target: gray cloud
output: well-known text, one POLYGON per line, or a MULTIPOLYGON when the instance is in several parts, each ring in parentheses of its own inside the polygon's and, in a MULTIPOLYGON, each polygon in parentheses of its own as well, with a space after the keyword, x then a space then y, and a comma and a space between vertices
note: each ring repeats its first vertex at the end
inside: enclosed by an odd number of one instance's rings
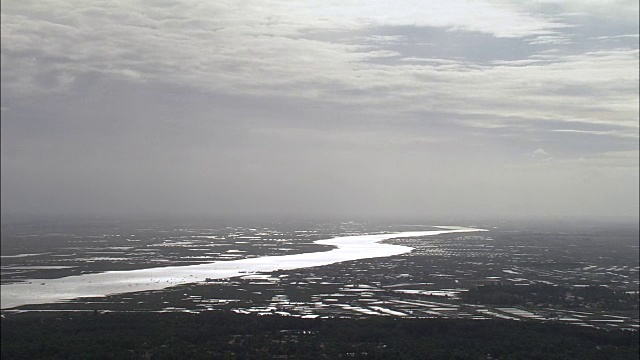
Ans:
POLYGON ((627 13, 628 1, 605 11, 595 3, 509 2, 454 2, 434 9, 417 2, 389 7, 385 3, 335 5, 175 1, 159 3, 134 2, 80 4, 51 2, 2 3, 2 209, 8 212, 49 213, 294 214, 356 216, 590 215, 638 216, 638 64, 637 19, 627 13), (538 148, 553 155, 541 163, 538 148))

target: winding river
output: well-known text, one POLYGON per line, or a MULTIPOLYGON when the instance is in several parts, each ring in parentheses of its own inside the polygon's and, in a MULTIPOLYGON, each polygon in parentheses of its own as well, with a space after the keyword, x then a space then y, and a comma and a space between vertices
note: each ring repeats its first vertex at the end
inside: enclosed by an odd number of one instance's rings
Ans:
POLYGON ((315 241, 316 244, 336 246, 330 251, 277 256, 268 256, 184 266, 172 266, 124 271, 114 271, 65 277, 56 279, 32 279, 27 283, 6 284, 0 287, 1 308, 6 309, 29 304, 40 304, 57 302, 84 297, 104 296, 113 294, 164 289, 181 284, 200 282, 210 279, 218 279, 242 276, 252 272, 270 272, 278 270, 287 270, 327 265, 345 261, 398 255, 412 251, 411 247, 381 243, 381 241, 396 238, 419 237, 450 233, 487 231, 482 229, 453 226, 438 226, 439 230, 402 232, 367 235, 344 236, 315 241))

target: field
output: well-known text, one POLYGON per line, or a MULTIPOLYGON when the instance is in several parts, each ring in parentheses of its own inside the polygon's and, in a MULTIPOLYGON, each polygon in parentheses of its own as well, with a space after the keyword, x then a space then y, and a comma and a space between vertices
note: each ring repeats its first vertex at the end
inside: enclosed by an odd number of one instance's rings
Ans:
MULTIPOLYGON (((221 358, 256 358, 274 353, 304 359, 303 354, 373 358, 397 358, 402 348, 412 349, 414 355, 429 353, 434 358, 473 358, 482 354, 498 358, 520 352, 536 353, 530 339, 519 345, 518 339, 537 337, 551 345, 538 349, 540 354, 528 358, 574 358, 613 358, 637 358, 638 322, 638 229, 632 225, 514 224, 473 224, 487 231, 385 240, 386 243, 411 247, 412 251, 398 255, 340 262, 330 265, 269 272, 242 272, 240 276, 179 284, 167 288, 20 306, 3 310, 3 359, 54 352, 54 358, 74 358, 81 350, 69 352, 58 340, 68 334, 86 353, 101 353, 97 339, 111 338, 111 358, 145 358, 147 353, 157 358, 172 358, 172 351, 186 351, 196 357, 214 354, 221 358), (204 341, 187 330, 210 320, 227 324, 227 332, 210 329, 211 339, 204 341), (489 330, 498 333, 485 344, 474 339, 489 330), (33 346, 26 334, 31 331, 41 332, 33 346), (166 321, 164 335, 153 329, 166 321), (400 329, 398 335, 389 335, 388 327, 400 329), (140 337, 127 338, 135 328, 140 337), (337 336, 346 327, 346 337, 337 336), (39 322, 46 325, 34 331, 39 322)), ((49 224, 17 223, 2 227, 2 284, 43 283, 62 277, 103 272, 197 264, 330 250, 314 241, 338 236, 433 229, 427 225, 415 225, 346 223, 262 224, 250 227, 233 224, 191 224, 101 222, 89 224, 49 224)))

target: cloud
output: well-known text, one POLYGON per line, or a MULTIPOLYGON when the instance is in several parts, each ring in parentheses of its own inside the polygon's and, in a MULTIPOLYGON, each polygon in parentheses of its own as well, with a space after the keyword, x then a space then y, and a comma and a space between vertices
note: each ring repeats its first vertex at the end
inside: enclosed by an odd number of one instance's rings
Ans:
POLYGON ((538 43, 561 45, 569 35, 558 32, 569 26, 554 19, 530 15, 513 5, 473 2, 454 2, 435 8, 409 2, 401 6, 375 3, 362 9, 359 4, 346 3, 338 8, 316 6, 283 8, 281 3, 260 5, 177 3, 173 6, 144 8, 140 2, 113 7, 98 3, 87 8, 65 9, 64 4, 45 15, 41 11, 50 7, 40 2, 35 10, 12 4, 2 15, 3 89, 12 93, 31 94, 35 92, 67 91, 82 74, 98 73, 135 81, 165 82, 200 88, 206 91, 254 95, 288 96, 401 111, 422 111, 445 107, 451 112, 527 118, 532 120, 561 119, 568 121, 637 126, 634 116, 637 112, 638 50, 631 48, 591 51, 578 54, 536 55, 520 59, 482 64, 463 59, 406 57, 395 63, 386 64, 371 62, 400 57, 401 53, 387 48, 391 43, 407 40, 406 36, 370 34, 357 38, 321 41, 305 36, 310 31, 366 31, 373 26, 443 27, 453 31, 475 31, 499 37, 522 37, 522 45, 538 43), (562 90, 581 89, 579 95, 562 90))
POLYGON ((633 0, 609 0, 605 1, 601 0, 571 0, 567 1, 563 0, 538 0, 534 1, 515 1, 534 11, 552 12, 562 14, 579 14, 589 16, 600 19, 612 19, 620 23, 624 23, 637 24, 638 22, 640 8, 638 2, 633 0))
MULTIPOLYGON (((185 209, 191 201, 206 210, 208 199, 218 199, 223 207, 267 209, 281 197, 283 206, 302 207, 305 194, 313 193, 324 210, 334 209, 326 193, 335 192, 345 206, 357 210, 394 204, 396 210, 409 202, 417 212, 420 203, 438 197, 436 203, 454 213, 456 208, 437 192, 464 193, 468 200, 489 201, 470 192, 479 183, 498 199, 503 187, 515 193, 526 188, 517 181, 533 185, 502 164, 534 159, 555 159, 544 164, 554 180, 562 181, 561 170, 551 167, 562 159, 579 158, 634 164, 629 160, 597 155, 638 148, 638 47, 629 26, 636 21, 624 10, 599 10, 595 2, 454 1, 435 5, 419 2, 271 2, 196 1, 150 2, 2 2, 1 27, 3 142, 3 182, 36 205, 41 202, 29 192, 23 179, 43 188, 41 196, 62 205, 66 196, 87 184, 99 184, 111 194, 97 200, 166 204, 180 202, 174 188, 183 190, 185 209), (152 201, 153 190, 146 195, 140 183, 150 183, 162 195, 152 201), (236 184, 244 199, 236 204, 231 193, 236 184), (508 172, 509 186, 492 173, 508 172), (51 172, 51 185, 38 183, 51 172), (455 185, 443 174, 456 174, 455 185)), ((542 161, 526 161, 527 174, 542 161)), ((461 195, 458 206, 476 208, 461 195)), ((576 165, 570 169, 583 175, 586 170, 576 165)), ((620 8, 634 7, 627 1, 620 8)), ((604 182, 591 184, 591 191, 604 182)))
POLYGON ((543 149, 536 149, 531 153, 531 157, 537 160, 544 161, 549 161, 553 159, 553 157, 548 152, 543 149))
POLYGON ((636 133, 623 132, 610 130, 608 131, 586 130, 569 129, 556 129, 552 131, 563 133, 585 134, 597 136, 606 135, 627 138, 637 139, 640 135, 636 133))

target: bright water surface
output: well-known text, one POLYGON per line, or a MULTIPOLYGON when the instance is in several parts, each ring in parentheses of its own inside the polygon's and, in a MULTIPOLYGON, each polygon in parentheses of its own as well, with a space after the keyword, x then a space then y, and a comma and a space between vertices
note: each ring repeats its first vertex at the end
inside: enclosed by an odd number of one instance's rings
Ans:
POLYGON ((122 271, 114 271, 65 277, 56 279, 33 279, 27 283, 14 283, 1 286, 1 308, 5 309, 30 304, 38 304, 51 303, 83 297, 105 296, 111 294, 154 290, 158 290, 182 284, 200 282, 210 279, 218 279, 242 276, 252 272, 269 272, 327 265, 340 262, 362 259, 392 256, 410 252, 411 247, 379 243, 384 240, 398 238, 430 236, 449 233, 484 231, 484 229, 448 226, 439 228, 443 230, 401 232, 384 234, 345 236, 315 241, 316 244, 337 246, 329 251, 277 256, 268 256, 184 266, 174 266, 122 271))

